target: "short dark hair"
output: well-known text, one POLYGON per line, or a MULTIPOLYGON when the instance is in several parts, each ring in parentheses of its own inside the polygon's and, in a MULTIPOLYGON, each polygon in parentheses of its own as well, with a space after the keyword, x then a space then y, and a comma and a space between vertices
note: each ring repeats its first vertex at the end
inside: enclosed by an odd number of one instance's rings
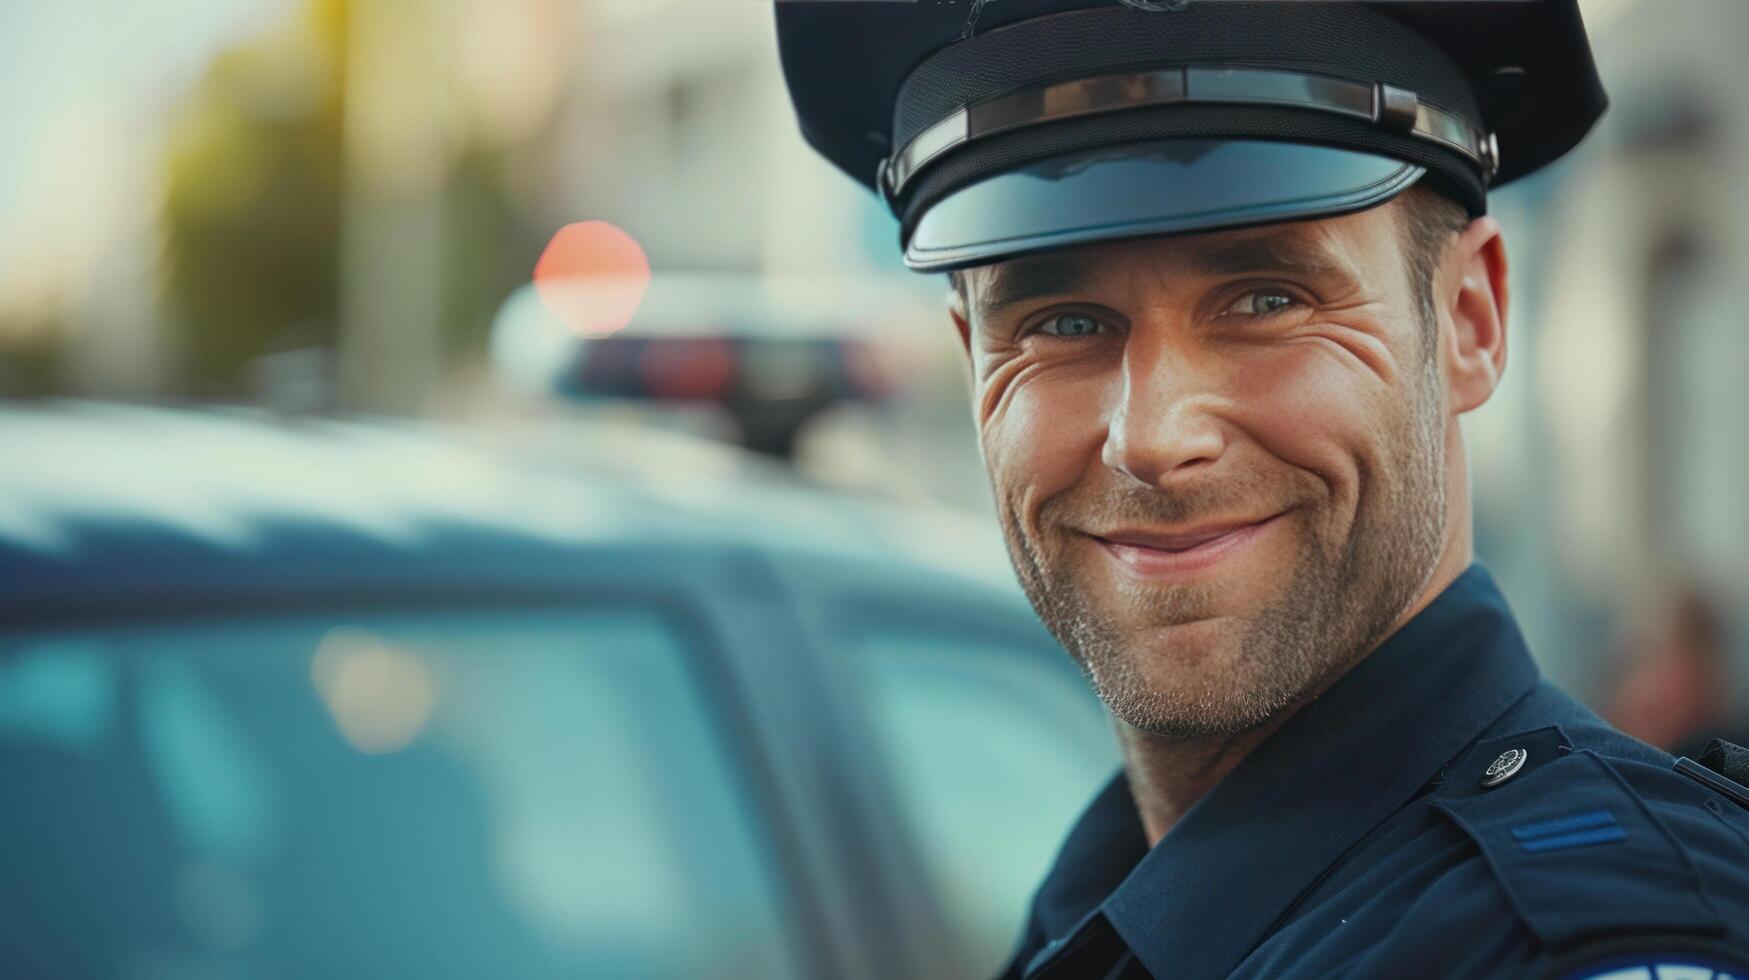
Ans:
POLYGON ((950 286, 960 299, 962 306, 968 302, 963 270, 953 270, 946 273, 950 286))
MULTIPOLYGON (((1451 196, 1418 183, 1394 199, 1399 207, 1399 232, 1411 285, 1415 289, 1425 330, 1429 337, 1436 331, 1437 317, 1433 294, 1433 279, 1445 249, 1453 237, 1467 227, 1470 219, 1466 208, 1451 196)), ((947 272, 950 286, 958 295, 963 305, 968 301, 963 270, 947 272)))
POLYGON ((1426 335, 1430 341, 1437 329, 1437 312, 1434 295, 1434 279, 1439 263, 1452 239, 1469 225, 1470 219, 1467 209, 1450 196, 1418 183, 1399 196, 1399 230, 1411 286, 1415 291, 1426 335))

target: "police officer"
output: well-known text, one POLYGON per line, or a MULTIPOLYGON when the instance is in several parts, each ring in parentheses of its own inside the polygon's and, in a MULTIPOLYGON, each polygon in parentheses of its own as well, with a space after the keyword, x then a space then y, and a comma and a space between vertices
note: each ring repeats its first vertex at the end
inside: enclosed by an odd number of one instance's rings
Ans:
POLYGON ((1703 767, 1626 738, 1538 675, 1500 591, 1473 558, 1466 457, 1457 418, 1490 398, 1506 362, 1507 254, 1486 191, 1546 166, 1579 143, 1606 106, 1574 0, 1360 3, 1227 0, 787 0, 776 12, 784 68, 804 137, 834 164, 876 190, 899 219, 905 263, 953 277, 950 313, 966 352, 981 443, 1014 564, 1037 613, 1082 667, 1114 718, 1126 764, 1074 826, 1035 900, 1006 977, 1605 976, 1648 980, 1749 974, 1749 799, 1726 752, 1703 767))

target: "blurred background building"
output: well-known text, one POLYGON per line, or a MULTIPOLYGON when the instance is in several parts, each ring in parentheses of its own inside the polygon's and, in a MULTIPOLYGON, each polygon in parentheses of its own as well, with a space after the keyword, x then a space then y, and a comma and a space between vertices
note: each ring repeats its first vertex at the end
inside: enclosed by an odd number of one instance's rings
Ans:
MULTIPOLYGON (((370 414, 469 422, 564 456, 570 427, 607 418, 745 443, 844 493, 990 511, 958 351, 940 306, 946 283, 901 268, 893 222, 873 199, 807 150, 790 117, 765 0, 186 0, 152 3, 0 4, 0 133, 0 398, 250 404, 290 415, 370 414), (608 221, 641 244, 653 276, 643 306, 625 329, 580 335, 535 294, 530 274, 562 225, 608 221)), ((1612 107, 1598 130, 1564 162, 1492 197, 1513 258, 1510 362, 1501 391, 1468 420, 1480 554, 1502 581, 1546 671, 1630 729, 1675 748, 1704 730, 1739 731, 1749 690, 1749 317, 1738 297, 1749 263, 1749 63, 1740 56, 1749 10, 1741 0, 1583 0, 1612 107)))

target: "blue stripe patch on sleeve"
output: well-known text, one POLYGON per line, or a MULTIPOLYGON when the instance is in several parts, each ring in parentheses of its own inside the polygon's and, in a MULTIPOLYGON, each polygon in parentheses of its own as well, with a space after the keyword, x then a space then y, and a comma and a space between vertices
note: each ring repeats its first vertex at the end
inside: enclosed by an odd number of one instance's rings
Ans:
POLYGON ((1611 813, 1604 810, 1593 810, 1562 818, 1512 828, 1510 833, 1526 852, 1535 853, 1616 842, 1626 839, 1626 833, 1611 813))
POLYGON ((1521 841, 1538 837, 1606 826, 1619 826, 1614 818, 1607 810, 1594 810, 1567 817, 1511 828, 1513 838, 1521 841))
POLYGON ((1527 851, 1534 853, 1616 842, 1626 839, 1626 832, 1619 825, 1561 835, 1557 835, 1521 842, 1521 846, 1527 851))

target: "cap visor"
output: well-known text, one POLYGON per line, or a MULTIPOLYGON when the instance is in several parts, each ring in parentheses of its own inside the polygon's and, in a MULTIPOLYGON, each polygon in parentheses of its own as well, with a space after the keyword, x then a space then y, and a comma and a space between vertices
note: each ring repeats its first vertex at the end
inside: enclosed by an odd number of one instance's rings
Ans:
POLYGON ((906 247, 905 263, 917 271, 943 271, 994 262, 1026 253, 1138 236, 1213 230, 1341 214, 1379 205, 1407 188, 1425 173, 1424 167, 1391 158, 1332 147, 1274 141, 1169 139, 1102 147, 1032 162, 959 188, 931 206, 918 221, 906 247))

